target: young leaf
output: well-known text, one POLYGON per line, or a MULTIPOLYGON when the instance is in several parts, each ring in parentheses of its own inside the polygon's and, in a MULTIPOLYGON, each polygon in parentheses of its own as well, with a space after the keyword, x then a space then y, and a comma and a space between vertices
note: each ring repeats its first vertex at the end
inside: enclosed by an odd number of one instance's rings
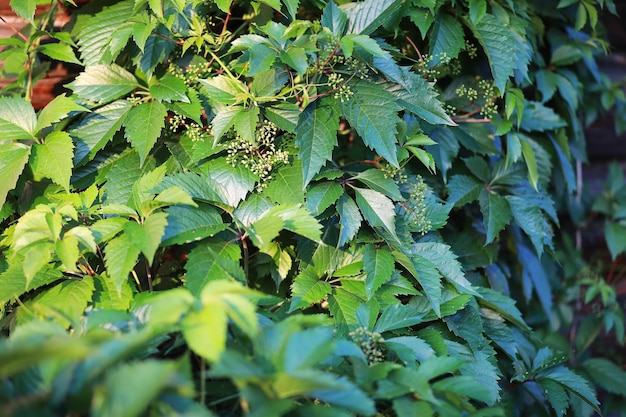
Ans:
POLYGON ((7 142, 5 143, 0 143, 0 177, 3 179, 0 182, 0 208, 5 204, 7 193, 14 188, 25 166, 28 161, 31 148, 23 144, 16 142, 7 142))
POLYGON ((190 349, 200 356, 212 362, 217 362, 225 348, 228 319, 224 306, 220 303, 204 306, 199 310, 192 310, 185 315, 182 321, 182 333, 190 349))
POLYGON ((72 82, 66 86, 73 90, 77 96, 89 102, 106 103, 113 101, 127 94, 136 89, 139 85, 134 75, 122 67, 115 64, 109 65, 101 65, 89 66, 72 82))
POLYGON ((340 103, 341 112, 355 129, 366 145, 372 149, 394 166, 398 166, 396 146, 397 142, 396 135, 396 125, 400 120, 397 113, 400 109, 396 102, 395 97, 380 85, 358 79, 348 84, 353 94, 351 98, 340 103))
POLYGON ((142 166, 148 154, 155 144, 160 134, 165 122, 165 117, 167 114, 167 110, 163 104, 157 101, 153 101, 146 103, 142 103, 130 110, 124 122, 125 132, 125 136, 138 153, 140 160, 142 166))
POLYGON ((311 181, 328 160, 332 160, 332 151, 337 145, 337 132, 339 129, 339 116, 337 107, 334 101, 323 99, 312 103, 301 113, 298 123, 295 129, 296 137, 296 144, 299 148, 298 156, 302 161, 302 166, 305 187, 311 181))

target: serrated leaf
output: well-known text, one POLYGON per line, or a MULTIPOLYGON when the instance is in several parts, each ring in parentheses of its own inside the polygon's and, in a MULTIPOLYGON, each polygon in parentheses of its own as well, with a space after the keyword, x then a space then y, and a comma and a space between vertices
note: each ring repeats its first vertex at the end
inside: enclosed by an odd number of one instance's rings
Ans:
POLYGON ((598 357, 593 357, 595 358, 588 359, 583 363, 583 367, 585 370, 591 377, 595 383, 607 391, 617 395, 626 396, 626 387, 623 383, 626 379, 626 372, 615 363, 607 359, 598 357))
POLYGON ((183 80, 168 73, 157 81, 157 83, 150 86, 150 95, 157 100, 169 102, 174 101, 179 101, 185 103, 190 103, 190 101, 186 94, 187 86, 183 80))
POLYGON ((298 156, 302 161, 302 166, 305 187, 311 181, 328 160, 332 160, 332 151, 337 145, 337 132, 339 129, 339 116, 337 106, 333 100, 325 100, 323 99, 312 103, 301 113, 295 130, 296 136, 296 144, 299 148, 298 156))
POLYGON ((424 317, 424 313, 416 309, 415 306, 407 304, 395 304, 384 309, 377 321, 373 331, 380 333, 410 327, 423 322, 424 317))
POLYGON ((525 322, 520 311, 516 306, 515 300, 493 289, 484 287, 479 287, 478 290, 482 298, 478 299, 479 304, 487 307, 499 313, 504 318, 520 328, 528 330, 529 328, 525 322))
POLYGON ((253 242, 261 251, 266 252, 269 244, 278 234, 281 230, 285 229, 314 241, 319 241, 321 234, 321 226, 313 216, 305 209, 297 205, 278 205, 265 212, 259 219, 254 222, 248 230, 250 237, 253 242))
POLYGON ((263 192, 263 195, 278 204, 299 204, 304 202, 304 192, 303 171, 299 161, 295 161, 290 165, 279 168, 278 171, 272 174, 272 178, 267 187, 263 192))
POLYGON ((237 115, 245 111, 245 108, 242 106, 224 106, 218 110, 215 116, 211 122, 211 126, 212 132, 214 136, 214 146, 218 143, 222 136, 234 125, 237 115))
POLYGON ((133 293, 131 287, 127 281, 123 282, 121 292, 118 292, 112 280, 105 275, 100 275, 96 274, 94 277, 94 290, 93 299, 94 307, 97 308, 112 310, 128 310, 133 299, 133 293))
POLYGON ((161 245, 166 246, 177 244, 184 244, 200 240, 213 235, 227 228, 229 224, 225 224, 216 209, 206 204, 202 204, 197 207, 190 206, 176 205, 165 210, 168 214, 167 225, 164 232, 161 245))
POLYGON ((342 187, 337 182, 323 181, 325 182, 320 182, 313 185, 309 188, 306 194, 306 206, 311 213, 316 216, 321 214, 325 210, 337 201, 344 191, 342 187))
POLYGON ((509 195, 505 197, 510 205, 511 211, 516 222, 528 236, 531 240, 536 251, 541 256, 547 238, 550 237, 549 233, 550 231, 549 226, 545 217, 538 206, 521 197, 509 195))
POLYGON ((107 105, 101 107, 86 115, 76 124, 72 125, 68 131, 76 143, 76 147, 73 160, 75 166, 83 165, 88 159, 93 159, 98 151, 102 149, 106 144, 121 127, 128 113, 132 107, 131 103, 126 100, 118 100, 107 105))
POLYGON ((552 292, 546 272, 538 257, 531 249, 520 243, 516 244, 520 264, 522 265, 522 276, 524 291, 524 295, 527 301, 530 299, 532 289, 534 288, 541 304, 544 310, 548 315, 552 314, 552 292))
POLYGON ((430 302, 432 309, 438 317, 441 317, 442 291, 443 287, 441 280, 442 276, 437 269, 436 265, 422 256, 413 253, 410 257, 414 271, 410 271, 416 278, 430 302))
POLYGON ((219 9, 225 13, 227 13, 229 12, 232 1, 233 0, 215 0, 215 4, 217 5, 219 9))
POLYGON ((458 262, 457 257, 448 245, 441 243, 431 242, 424 242, 422 243, 414 243, 411 247, 411 253, 420 255, 434 264, 444 277, 460 292, 466 294, 479 295, 473 287, 471 283, 465 277, 461 264, 458 262))
POLYGON ((210 100, 225 105, 233 105, 239 102, 238 96, 243 93, 247 93, 248 89, 245 84, 238 80, 225 75, 221 75, 213 78, 197 80, 202 86, 210 100))
POLYGON ((82 28, 77 38, 82 60, 86 66, 90 66, 99 64, 112 62, 116 57, 109 50, 109 45, 112 36, 122 23, 128 21, 134 13, 135 4, 134 0, 126 0, 104 8, 87 22, 82 28))
POLYGON ((357 205, 351 197, 344 193, 339 198, 336 205, 338 213, 340 217, 340 235, 338 244, 339 248, 343 246, 354 237, 360 228, 363 218, 357 205))
POLYGON ((324 9, 320 21, 321 25, 329 29, 333 35, 338 36, 342 36, 345 30, 346 26, 348 22, 348 18, 344 11, 339 8, 333 0, 332 0, 327 3, 324 9))
POLYGON ((19 16, 27 20, 33 20, 36 8, 38 1, 36 0, 11 0, 10 5, 11 9, 19 16))
POLYGON ((598 413, 600 414, 599 404, 594 391, 588 384, 586 380, 569 369, 560 365, 559 367, 549 369, 541 372, 537 375, 537 379, 544 378, 552 380, 558 383, 565 389, 581 399, 594 409, 598 413))
POLYGON ((347 10, 348 24, 348 28, 347 33, 352 34, 363 34, 368 35, 375 31, 378 27, 382 25, 395 13, 401 9, 402 1, 398 0, 366 0, 357 4, 347 10))
POLYGON ((222 305, 218 305, 206 306, 199 310, 193 310, 186 314, 182 321, 182 333, 190 349, 200 356, 212 362, 218 361, 226 345, 226 337, 228 317, 222 305))
POLYGON ((49 178, 57 184, 62 186, 67 191, 69 191, 70 181, 73 166, 72 161, 74 148, 71 137, 67 132, 59 131, 55 131, 46 136, 44 143, 32 145, 30 163, 34 173, 49 178))
POLYGON ((364 247, 363 252, 363 267, 366 274, 365 281, 365 289, 369 300, 379 288, 391 278, 394 268, 394 260, 391 254, 388 250, 381 248, 377 248, 371 244, 364 247))
POLYGON ((150 151, 154 146, 161 133, 165 123, 165 117, 167 114, 167 110, 163 104, 157 101, 153 101, 140 104, 130 110, 124 122, 125 132, 125 136, 138 153, 140 160, 140 165, 142 165, 150 151))
POLYGON ((207 283, 214 280, 228 279, 244 283, 246 282, 246 278, 245 273, 240 264, 241 250, 239 246, 231 243, 224 242, 216 244, 202 244, 189 251, 187 264, 185 264, 186 276, 185 286, 194 294, 199 294, 207 283))
POLYGON ((0 287, 0 304, 4 305, 7 302, 29 291, 54 282, 63 278, 62 272, 56 268, 45 267, 37 272, 31 280, 27 280, 24 274, 22 265, 19 263, 14 263, 0 274, 0 281, 2 284, 0 287))
POLYGON ((567 125, 553 109, 538 102, 526 101, 524 105, 523 117, 521 121, 520 128, 526 131, 538 131, 542 132, 556 129, 567 125))
POLYGON ((374 228, 380 227, 393 238, 394 242, 398 244, 399 240, 396 234, 395 223, 395 208, 393 202, 384 195, 374 190, 353 187, 356 197, 356 202, 365 220, 374 228))
POLYGON ((99 65, 89 66, 72 82, 67 85, 68 88, 72 89, 77 96, 89 102, 106 103, 113 101, 127 94, 136 89, 139 85, 134 75, 123 68, 115 64, 108 65, 99 65))
POLYGON ((393 95, 384 89, 381 85, 362 80, 352 81, 348 84, 353 94, 350 99, 340 103, 341 112, 355 129, 365 144, 376 152, 394 166, 398 167, 396 144, 396 125, 400 120, 397 113, 400 109, 393 95))
POLYGON ((385 195, 395 201, 403 201, 404 199, 399 189, 398 185, 393 178, 389 177, 382 171, 379 169, 373 168, 361 172, 354 176, 353 179, 357 179, 366 185, 371 189, 379 192, 385 195))
POLYGON ((57 96, 42 109, 38 116, 35 132, 38 132, 65 118, 71 113, 88 111, 88 109, 78 104, 73 100, 65 96, 65 93, 57 96))
POLYGON ((5 204, 7 193, 14 188, 29 158, 30 147, 17 142, 9 142, 7 143, 0 143, 0 178, 3 178, 0 182, 0 208, 5 204))
POLYGON ((38 47, 38 51, 51 58, 55 60, 71 63, 79 65, 82 65, 81 61, 77 58, 72 47, 70 45, 63 43, 51 43, 47 44, 43 44, 38 47))
POLYGON ((461 50, 465 47, 465 40, 462 26, 457 18, 447 13, 440 11, 437 15, 429 33, 431 41, 430 46, 430 55, 434 57, 433 64, 438 64, 441 56, 445 55, 450 58, 456 58, 461 50))
POLYGON ((326 298, 326 296, 332 292, 332 288, 329 283, 320 279, 313 269, 314 268, 307 268, 300 272, 295 278, 291 286, 291 293, 292 297, 289 312, 295 311, 296 309, 305 308, 312 304, 319 302, 326 298))
POLYGON ((235 132, 244 139, 251 143, 255 143, 255 134, 257 129, 257 125, 259 121, 260 110, 258 106, 252 105, 236 113, 232 121, 235 132))
POLYGON ((0 97, 0 129, 2 132, 2 140, 15 140, 19 139, 28 140, 36 140, 35 136, 37 120, 32 104, 20 97, 0 97))
POLYGON ((128 280, 131 272, 135 266, 140 253, 140 249, 133 245, 128 235, 123 233, 110 241, 104 249, 105 259, 105 263, 108 275, 114 284, 118 292, 121 293, 123 283, 128 280))
POLYGON ((512 217, 511 208, 510 210, 509 204, 505 198, 484 188, 483 188, 479 196, 479 202, 480 206, 486 233, 486 239, 485 244, 491 243, 510 221, 512 217))
POLYGON ((187 193, 194 199, 207 202, 212 202, 227 203, 222 196, 228 193, 220 190, 221 186, 212 179, 209 174, 204 174, 200 175, 190 172, 182 172, 166 176, 162 179, 161 184, 151 191, 159 193, 173 186, 178 186, 187 193))
POLYGON ((516 41, 515 36, 509 24, 499 20, 491 14, 485 14, 479 22, 470 25, 474 34, 483 47, 488 59, 492 74, 494 78, 494 83, 502 95, 504 94, 507 81, 513 74, 516 68, 515 55, 515 51, 511 49, 511 45, 516 45, 516 41))
POLYGON ((485 187, 484 183, 480 182, 477 178, 465 175, 453 175, 448 184, 448 189, 449 193, 446 204, 453 207, 461 206, 476 200, 478 199, 481 192, 485 187))
POLYGON ((564 416, 569 406, 569 399, 565 390, 560 384, 552 380, 551 379, 537 379, 538 386, 540 386, 548 403, 552 406, 558 417, 564 416))

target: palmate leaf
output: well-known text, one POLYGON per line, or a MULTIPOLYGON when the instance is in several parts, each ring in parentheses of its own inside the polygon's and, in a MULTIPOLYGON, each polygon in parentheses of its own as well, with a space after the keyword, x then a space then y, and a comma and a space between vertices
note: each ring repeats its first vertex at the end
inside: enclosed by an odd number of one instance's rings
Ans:
POLYGON ((510 47, 517 44, 515 36, 507 22, 502 21, 490 14, 485 14, 476 24, 470 23, 469 25, 476 38, 482 45, 489 61, 495 85, 503 96, 507 81, 513 74, 517 66, 515 60, 515 50, 510 47))
POLYGON ((129 93, 139 86, 138 82, 134 75, 123 68, 115 64, 108 65, 99 65, 89 66, 72 82, 66 85, 68 88, 72 89, 77 96, 89 102, 106 103, 113 101, 129 93))
POLYGON ((73 166, 72 161, 74 148, 71 137, 67 132, 59 131, 55 131, 47 135, 43 143, 32 145, 30 160, 30 164, 34 173, 49 178, 57 184, 62 186, 65 190, 69 191, 71 174, 73 166))
POLYGON ((76 144, 76 149, 74 155, 74 165, 77 166, 83 165, 88 159, 94 158, 97 152, 102 149, 105 145, 121 127, 128 113, 132 109, 132 104, 126 100, 117 100, 107 105, 103 106, 84 116, 78 123, 74 124, 70 127, 69 132, 76 144))
POLYGON ((376 291, 378 289, 386 282, 391 279, 394 268, 394 260, 392 255, 387 249, 381 248, 377 248, 371 244, 364 247, 363 252, 363 267, 366 273, 365 282, 365 288, 368 299, 372 297, 376 291))
POLYGON ((3 206, 6 200, 7 193, 14 188, 25 166, 28 161, 31 148, 23 144, 16 142, 8 142, 6 143, 0 143, 0 178, 3 178, 0 182, 0 207, 3 206))
POLYGON ((165 117, 167 114, 167 110, 163 104, 157 101, 153 101, 146 103, 142 103, 130 110, 124 122, 125 132, 125 136, 138 153, 140 158, 140 164, 142 166, 148 154, 156 142, 160 134, 165 122, 165 117))
POLYGON ((479 194, 479 202, 486 232, 486 239, 485 244, 491 243, 497 236, 500 231, 508 224, 512 217, 511 210, 507 199, 495 193, 489 191, 484 187, 479 194))
POLYGON ((353 6, 347 11, 348 23, 348 28, 347 33, 352 34, 363 34, 368 35, 375 31, 378 27, 382 25, 395 13, 401 9, 402 5, 402 1, 398 0, 366 0, 353 6))
POLYGON ((295 130, 296 136, 296 144, 299 148, 298 156, 302 161, 302 165, 304 181, 305 186, 309 183, 324 165, 327 161, 332 159, 332 151, 337 145, 337 132, 339 129, 339 113, 335 100, 323 99, 312 103, 301 113, 295 130))
POLYGON ((401 107, 396 102, 396 97, 390 93, 381 85, 362 80, 355 80, 348 84, 353 94, 351 98, 340 103, 341 111, 351 125, 357 132, 365 144, 376 152, 394 166, 398 167, 396 144, 396 125, 401 121, 397 114, 401 107))
POLYGON ((37 120, 33 106, 21 97, 0 97, 0 129, 2 132, 2 140, 15 140, 19 139, 30 140, 36 140, 35 136, 37 120))

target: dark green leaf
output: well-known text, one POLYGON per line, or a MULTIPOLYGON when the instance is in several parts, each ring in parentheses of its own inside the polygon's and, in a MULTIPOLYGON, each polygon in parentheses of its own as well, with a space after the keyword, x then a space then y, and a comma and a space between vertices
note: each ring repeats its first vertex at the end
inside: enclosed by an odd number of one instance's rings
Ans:
POLYGON ((344 191, 340 184, 336 182, 325 181, 323 182, 316 183, 310 186, 306 194, 306 206, 311 213, 316 216, 319 215, 331 205, 335 203, 343 193, 344 191))
POLYGON ((148 103, 142 103, 130 110, 124 122, 125 132, 125 136, 138 153, 140 158, 140 165, 143 165, 146 158, 158 139, 164 126, 167 110, 163 104, 157 101, 152 101, 148 103))
POLYGON ((343 246, 354 237, 360 228, 363 218, 357 205, 351 197, 344 193, 340 197, 337 202, 337 211, 340 217, 340 236, 338 246, 341 247, 343 246))
POLYGON ((442 56, 446 56, 449 58, 456 58, 461 50, 465 47, 465 42, 463 29, 458 19, 448 13, 440 11, 437 15, 430 31, 430 55, 434 57, 433 62, 434 65, 439 64, 442 56))
POLYGON ((401 9, 402 2, 398 0, 367 0, 356 4, 347 11, 348 23, 348 28, 347 33, 352 34, 363 34, 368 35, 376 30, 380 26, 384 24, 388 19, 401 9))
POLYGON ((586 380, 569 369, 560 365, 559 367, 553 368, 543 371, 537 375, 537 378, 545 378, 555 381, 568 391, 581 399, 593 408, 596 412, 600 413, 599 404, 594 391, 588 384, 586 380))
POLYGON ((510 210, 509 204, 505 198, 484 188, 480 191, 479 200, 480 206, 486 233, 486 240, 485 244, 491 243, 510 221, 512 217, 511 208, 510 210))
POLYGON ((364 247, 363 252, 363 267, 366 274, 365 281, 365 288, 368 299, 372 297, 377 290, 385 283, 390 280, 394 269, 394 261, 392 255, 387 249, 377 248, 371 244, 364 247))
POLYGON ((182 244, 200 240, 213 235, 227 228, 228 224, 223 223, 220 215, 213 207, 206 204, 203 204, 198 207, 175 205, 165 210, 168 214, 167 223, 161 244, 165 246, 176 244, 182 244))
POLYGON ((354 187, 356 198, 356 202, 365 220, 374 228, 380 227, 388 234, 390 235, 395 243, 399 242, 396 232, 395 225, 395 208, 393 202, 381 193, 373 190, 354 187))
POLYGON ((330 0, 327 4, 323 11, 322 16, 320 20, 321 25, 329 29, 336 36, 343 36, 348 20, 348 18, 344 11, 337 6, 333 0, 330 0))
POLYGON ((357 179, 366 185, 371 189, 379 192, 385 195, 395 201, 400 201, 404 200, 396 182, 379 169, 372 168, 361 172, 353 177, 353 179, 357 179))

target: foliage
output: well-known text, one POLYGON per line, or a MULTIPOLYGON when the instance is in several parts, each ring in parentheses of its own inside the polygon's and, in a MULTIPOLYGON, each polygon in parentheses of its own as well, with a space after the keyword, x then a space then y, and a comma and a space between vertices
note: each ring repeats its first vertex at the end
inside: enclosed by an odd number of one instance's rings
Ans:
MULTIPOLYGON (((612 0, 525 2, 471 0, 415 1, 214 0, 101 0, 75 9, 70 23, 58 32, 51 24, 55 12, 73 2, 54 2, 46 14, 35 14, 37 2, 11 2, 14 11, 31 22, 24 32, 3 41, 4 75, 15 77, 0 96, 0 214, 0 298, 4 336, 0 343, 2 415, 408 416, 589 415, 620 408, 626 394, 619 386, 624 376, 607 355, 595 355, 590 345, 603 329, 623 344, 624 317, 611 282, 591 273, 584 279, 568 270, 574 263, 557 261, 573 255, 560 222, 581 218, 582 206, 573 164, 586 158, 579 109, 604 84, 595 60, 607 46, 599 35, 598 12, 615 9, 612 0), (52 102, 37 111, 30 102, 34 82, 48 69, 51 59, 81 66, 78 74, 52 102), (602 326, 578 307, 583 292, 585 305, 599 306, 602 326), (607 403, 597 401, 594 384, 606 393, 607 403), (571 343, 557 331, 574 329, 571 343)), ((612 173, 606 193, 592 207, 606 218, 607 243, 613 259, 626 253, 626 185, 617 171, 612 173)), ((601 104, 606 110, 623 99, 616 91, 601 104)))

